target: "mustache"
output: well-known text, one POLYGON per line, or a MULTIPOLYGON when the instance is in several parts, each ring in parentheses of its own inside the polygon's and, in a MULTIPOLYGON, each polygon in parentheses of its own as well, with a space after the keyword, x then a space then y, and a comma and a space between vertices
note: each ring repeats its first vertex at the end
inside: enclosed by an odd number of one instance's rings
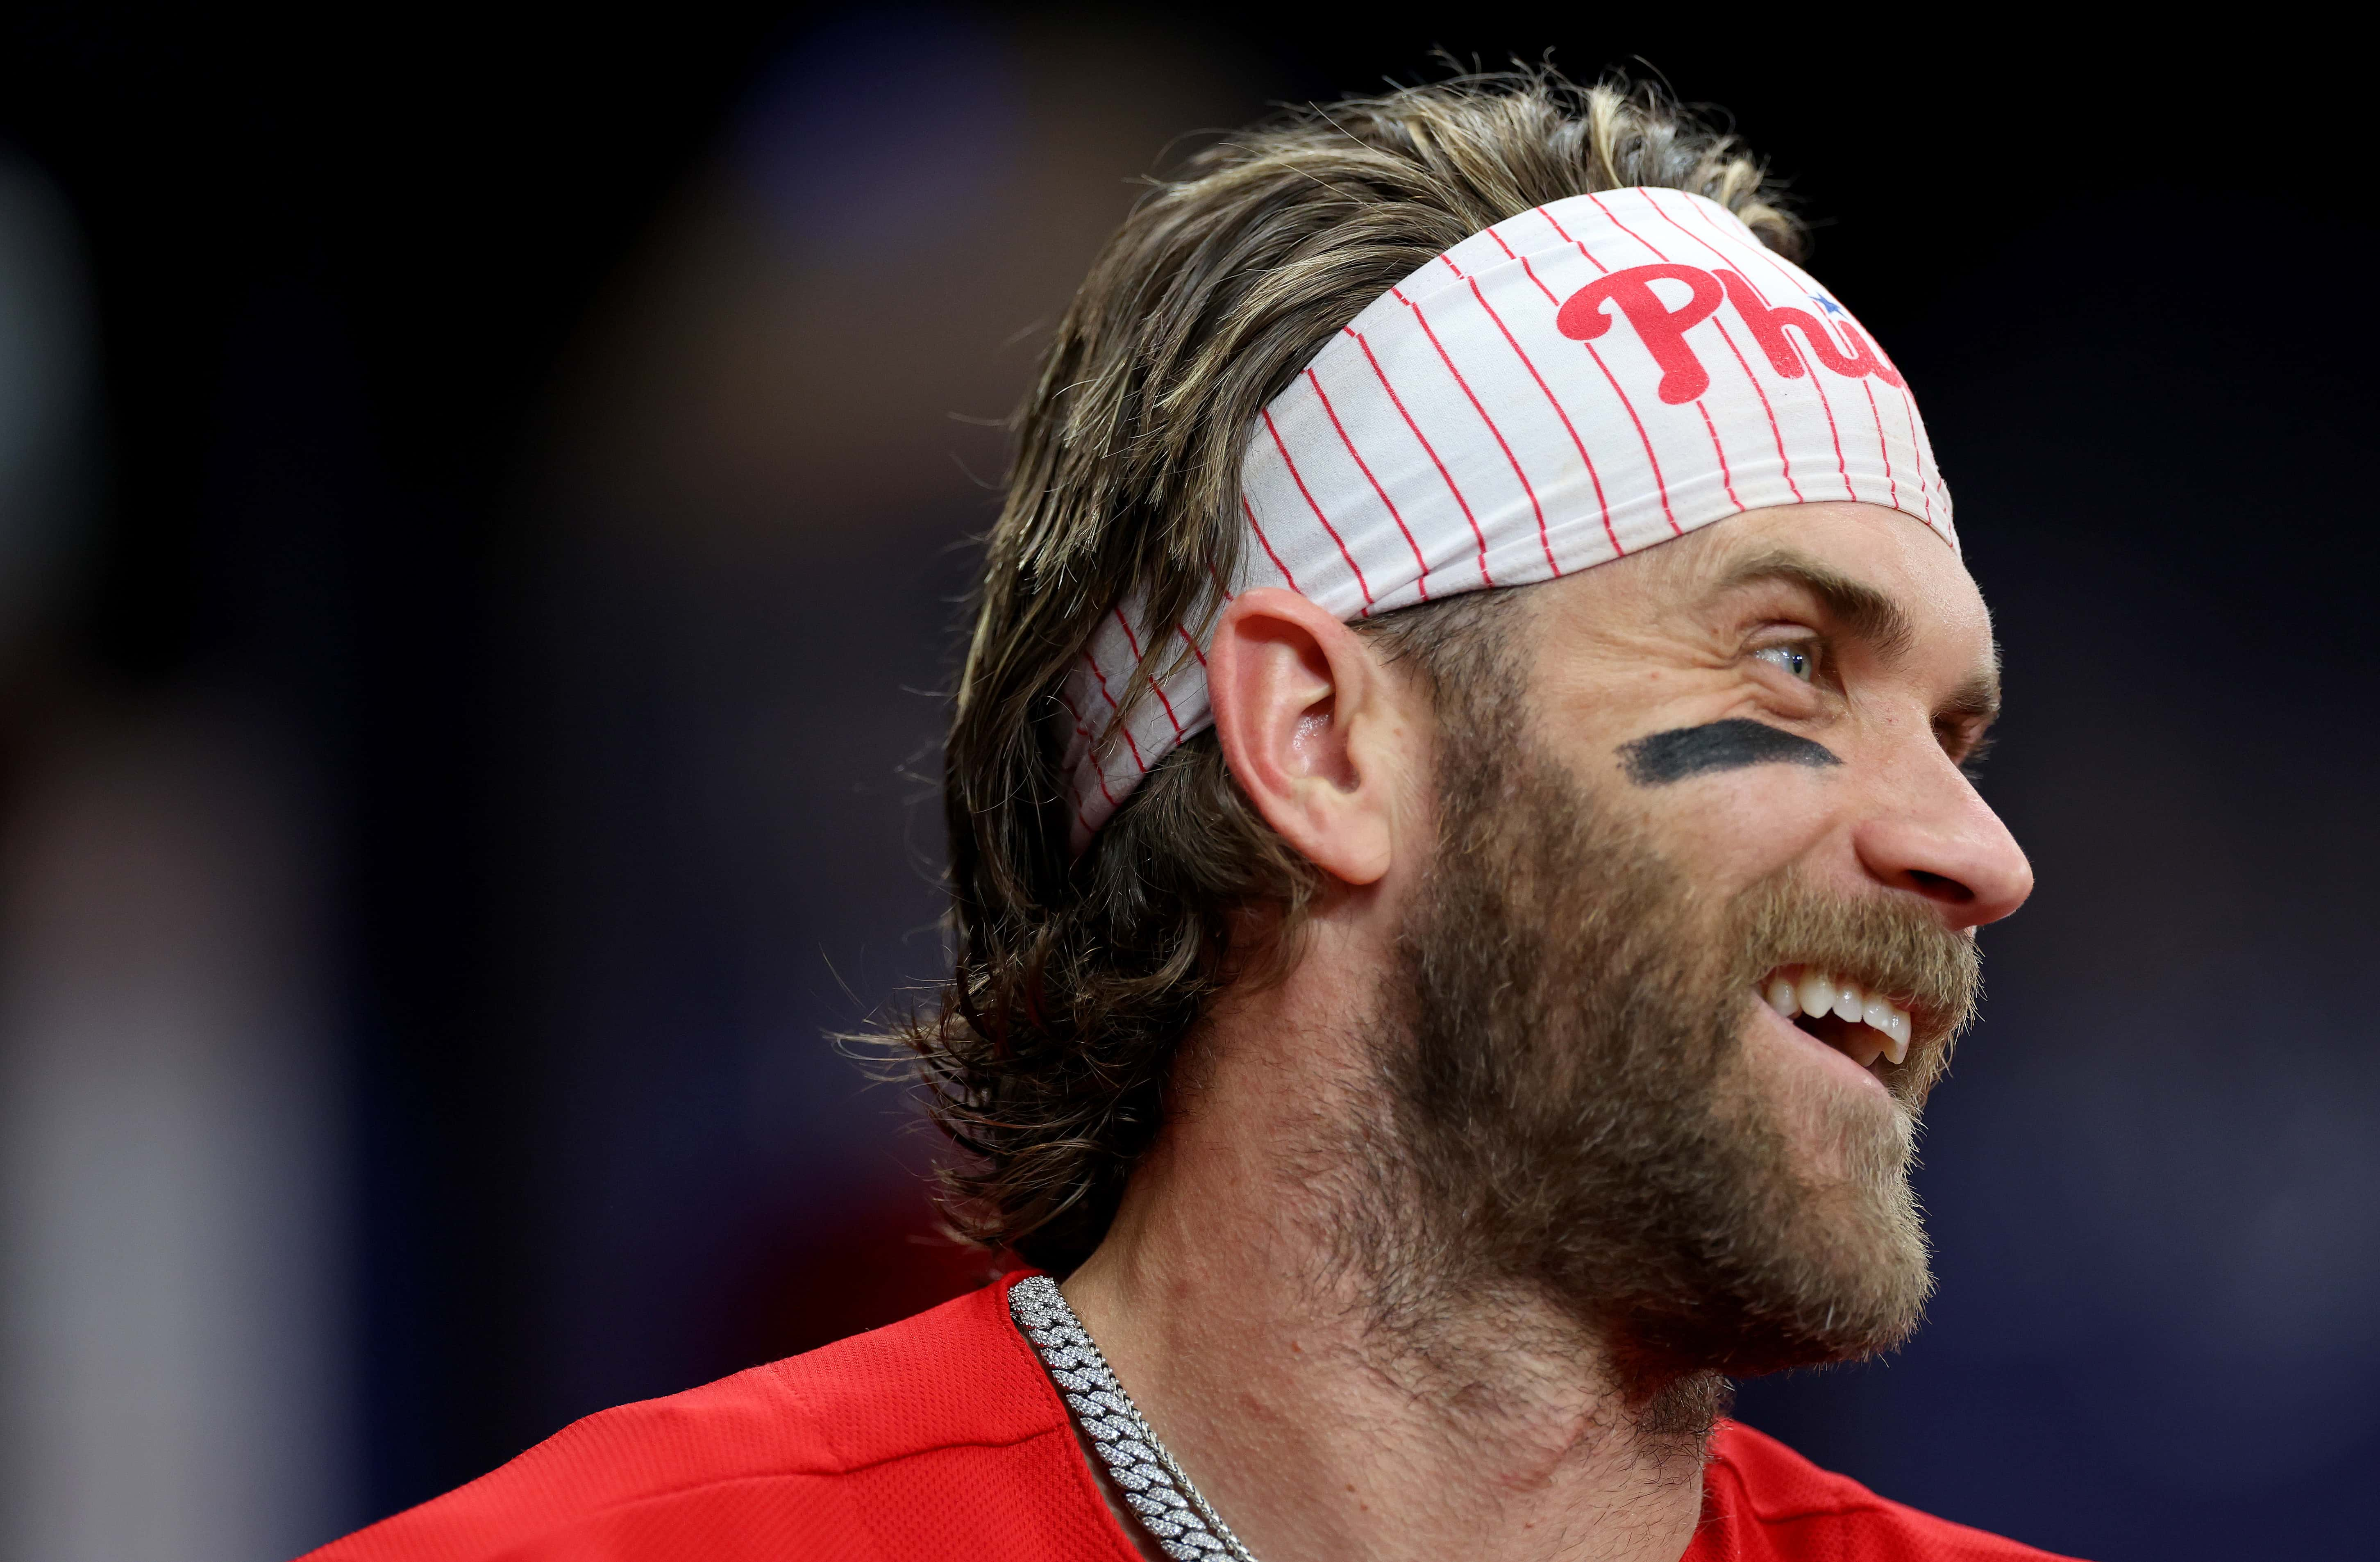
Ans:
POLYGON ((1901 1005, 1912 1018, 1912 1043, 1905 1062, 1888 1070, 1888 1083, 1906 1100, 1920 1100, 1948 1065, 1951 1049, 1976 1016, 1982 995, 1981 955, 1972 934, 1946 928, 1935 913, 1908 897, 1881 893, 1864 897, 1819 887, 1793 870, 1759 881, 1736 896, 1730 909, 1733 968, 1729 976, 1736 991, 1748 991, 1779 965, 1799 964, 1842 974, 1901 1005))

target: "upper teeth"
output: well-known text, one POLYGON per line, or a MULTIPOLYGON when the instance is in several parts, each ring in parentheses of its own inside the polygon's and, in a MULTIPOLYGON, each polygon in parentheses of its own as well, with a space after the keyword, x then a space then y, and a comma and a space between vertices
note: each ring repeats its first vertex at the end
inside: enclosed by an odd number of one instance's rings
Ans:
POLYGON ((1801 1013, 1815 1018, 1831 1014, 1849 1022, 1863 1024, 1878 1032, 1885 1042, 1879 1051, 1896 1065, 1904 1063, 1912 1032, 1911 1015, 1880 995, 1867 994, 1855 982, 1813 968, 1804 968, 1797 979, 1781 971, 1770 979, 1764 995, 1772 1007, 1788 1019, 1801 1013))

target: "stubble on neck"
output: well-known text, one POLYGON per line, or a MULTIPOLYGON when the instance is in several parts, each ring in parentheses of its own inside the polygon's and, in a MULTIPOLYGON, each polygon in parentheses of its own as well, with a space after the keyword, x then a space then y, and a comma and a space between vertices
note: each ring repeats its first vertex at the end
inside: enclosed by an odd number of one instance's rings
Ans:
POLYGON ((1594 1330, 1532 1286, 1485 1274, 1455 1233, 1424 1219, 1375 1068, 1369 1022, 1285 1013, 1263 1000, 1193 1043, 1166 1131, 1141 1169, 1109 1243, 1063 1287, 1154 1428, 1258 1556, 1382 1558, 1450 1555, 1631 1562, 1676 1557, 1696 1522, 1706 1440, 1726 1392, 1716 1373, 1678 1380, 1651 1399, 1630 1401, 1594 1330), (1244 1045, 1246 1036, 1279 1035, 1294 1017, 1295 1050, 1244 1045))

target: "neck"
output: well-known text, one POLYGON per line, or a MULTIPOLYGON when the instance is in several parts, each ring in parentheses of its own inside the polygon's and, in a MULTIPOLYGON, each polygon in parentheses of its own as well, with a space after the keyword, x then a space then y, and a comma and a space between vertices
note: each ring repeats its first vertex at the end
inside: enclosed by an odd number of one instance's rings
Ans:
POLYGON ((1225 1004, 1202 1030, 1178 1073, 1166 1129, 1136 1172, 1110 1236, 1062 1288, 1125 1387, 1202 1492, 1259 1559, 1479 1557, 1493 1562, 1677 1562, 1700 1515, 1703 1437, 1654 1426, 1614 1390, 1607 1359, 1591 1334, 1524 1287, 1439 1281, 1427 1233, 1394 1228, 1412 1201, 1382 1194, 1358 1147, 1380 1124, 1366 1044, 1328 995, 1364 988, 1293 977, 1275 989, 1225 1004))

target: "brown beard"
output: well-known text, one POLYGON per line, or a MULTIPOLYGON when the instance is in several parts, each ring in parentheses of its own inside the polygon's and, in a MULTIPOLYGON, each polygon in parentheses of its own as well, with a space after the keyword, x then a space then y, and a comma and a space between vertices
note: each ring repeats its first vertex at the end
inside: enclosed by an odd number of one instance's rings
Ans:
POLYGON ((1718 903, 1610 817, 1572 775, 1493 719, 1441 766, 1439 849, 1401 937, 1402 968, 1374 1033, 1394 1121, 1365 1147, 1386 1202, 1346 1229, 1390 1313, 1481 1287, 1525 1287, 1590 1332, 1645 1431, 1687 1434, 1706 1429, 1731 1376, 1855 1358, 1897 1346, 1917 1324, 1933 1282, 1909 1175, 1920 1107, 1980 986, 1973 944, 1903 897, 1850 899, 1782 872, 1718 903), (1824 1092, 1792 1125, 1745 1046, 1759 977, 1788 961, 1853 973, 1877 990, 1911 996, 1916 1032, 1906 1064, 1885 1071, 1890 1100, 1824 1092))

